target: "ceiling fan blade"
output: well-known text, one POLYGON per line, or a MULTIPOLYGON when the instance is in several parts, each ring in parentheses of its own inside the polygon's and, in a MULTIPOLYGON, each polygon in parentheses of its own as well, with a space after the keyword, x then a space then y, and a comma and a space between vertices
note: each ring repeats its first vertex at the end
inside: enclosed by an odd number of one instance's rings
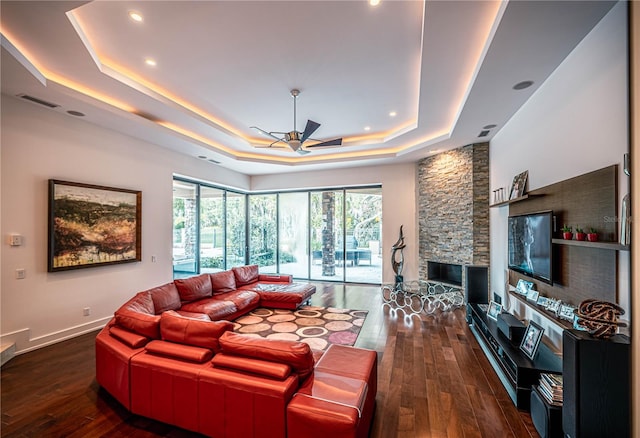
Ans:
POLYGON ((340 146, 342 143, 342 138, 338 138, 336 139, 330 140, 315 144, 305 146, 308 148, 317 147, 336 146, 340 146))
POLYGON ((260 128, 255 126, 251 126, 250 128, 258 131, 264 135, 275 139, 279 141, 283 140, 282 139, 277 137, 270 132, 268 132, 260 128))
POLYGON ((312 135, 320 126, 320 124, 311 120, 307 120, 307 123, 304 132, 302 133, 301 142, 302 143, 312 135))

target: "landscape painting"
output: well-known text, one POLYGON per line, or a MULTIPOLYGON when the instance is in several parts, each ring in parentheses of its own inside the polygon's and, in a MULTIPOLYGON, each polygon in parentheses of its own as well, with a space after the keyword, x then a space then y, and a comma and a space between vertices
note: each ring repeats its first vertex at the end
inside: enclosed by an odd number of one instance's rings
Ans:
POLYGON ((141 192, 137 191, 55 180, 49 180, 49 212, 48 267, 49 272, 123 263, 141 261, 141 192))

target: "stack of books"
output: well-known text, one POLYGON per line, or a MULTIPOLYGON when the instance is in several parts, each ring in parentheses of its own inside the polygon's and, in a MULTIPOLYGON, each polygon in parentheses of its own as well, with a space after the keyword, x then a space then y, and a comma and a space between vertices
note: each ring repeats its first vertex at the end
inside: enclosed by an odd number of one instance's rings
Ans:
POLYGON ((546 400, 550 404, 554 406, 562 406, 563 402, 563 379, 561 374, 541 373, 540 381, 538 387, 541 394, 546 400))

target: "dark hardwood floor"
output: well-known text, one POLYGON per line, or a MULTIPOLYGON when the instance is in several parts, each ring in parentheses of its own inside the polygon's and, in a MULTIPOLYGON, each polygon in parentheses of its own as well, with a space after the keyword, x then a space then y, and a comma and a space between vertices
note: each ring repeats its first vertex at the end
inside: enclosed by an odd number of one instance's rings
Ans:
MULTIPOLYGON (((381 438, 396 437, 538 437, 529 415, 516 409, 466 324, 463 309, 407 319, 403 313, 390 310, 388 306, 381 306, 380 287, 319 283, 311 304, 316 305, 370 310, 356 346, 377 350, 379 364, 377 405, 371 437, 381 438)), ((1 437, 194 437, 199 435, 131 414, 99 387, 95 380, 94 332, 48 347, 15 357, 1 368, 1 437)))

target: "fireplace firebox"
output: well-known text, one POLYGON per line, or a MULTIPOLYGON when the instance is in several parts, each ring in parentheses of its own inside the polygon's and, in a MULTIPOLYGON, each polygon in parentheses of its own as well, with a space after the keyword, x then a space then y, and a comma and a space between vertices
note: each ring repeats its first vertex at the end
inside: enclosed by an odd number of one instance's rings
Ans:
POLYGON ((462 265, 437 262, 433 261, 427 261, 427 275, 429 280, 450 284, 450 285, 462 287, 462 265))

